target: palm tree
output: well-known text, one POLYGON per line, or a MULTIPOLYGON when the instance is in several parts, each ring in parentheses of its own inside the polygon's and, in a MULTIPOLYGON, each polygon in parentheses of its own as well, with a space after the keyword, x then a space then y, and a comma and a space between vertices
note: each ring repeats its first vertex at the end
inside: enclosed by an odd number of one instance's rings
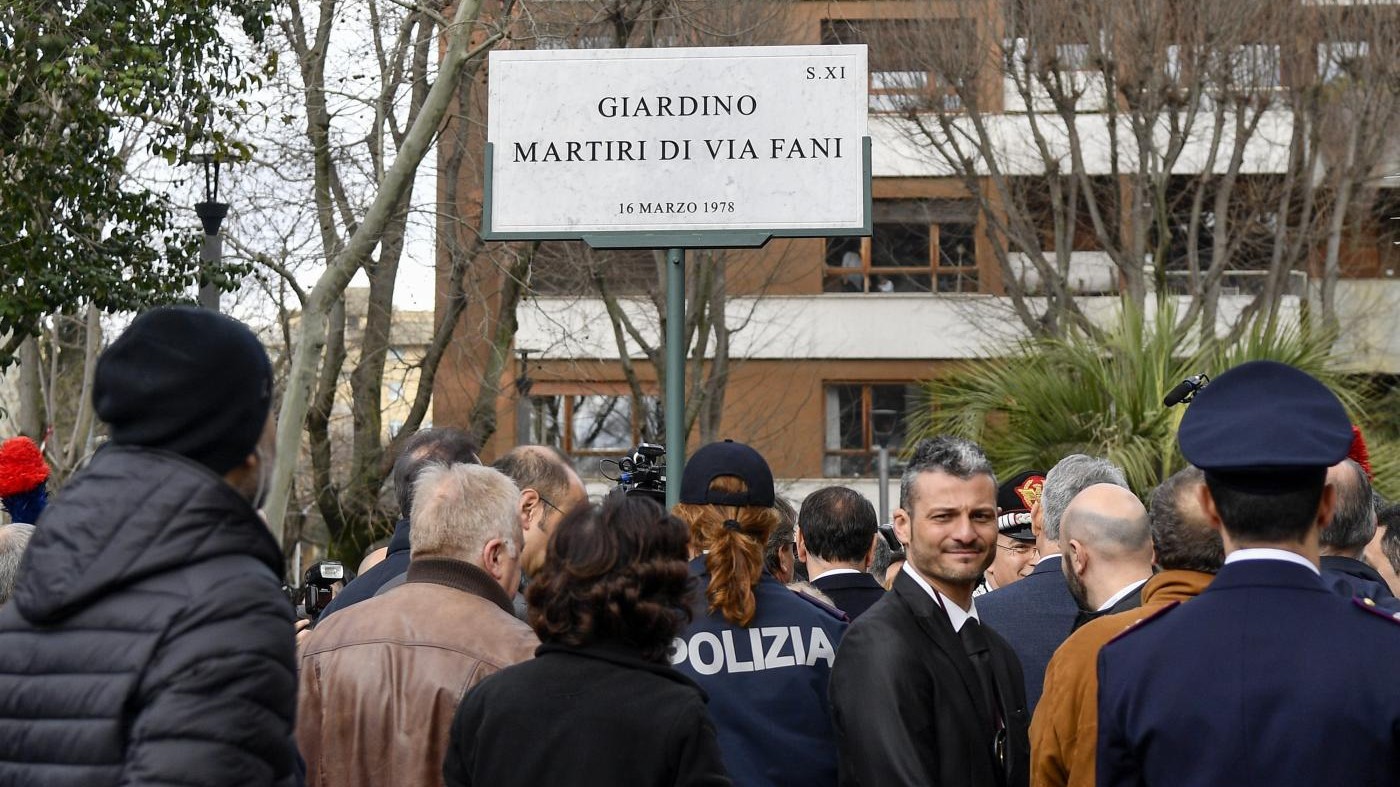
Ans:
MULTIPOLYGON (((1336 370, 1331 338, 1292 327, 1253 330, 1232 344, 1202 346, 1175 326, 1174 310, 1163 306, 1145 319, 1129 316, 1094 340, 1082 335, 1027 340, 1006 357, 967 363, 924 385, 928 404, 909 425, 912 439, 948 432, 980 442, 1000 474, 1008 475, 1029 468, 1047 469, 1070 452, 1105 456, 1123 468, 1131 486, 1140 496, 1185 464, 1174 440, 1184 407, 1164 408, 1162 396, 1180 381, 1197 373, 1217 374, 1248 360, 1267 359, 1288 363, 1317 377, 1338 394, 1355 422, 1364 424, 1372 393, 1336 370)), ((1396 446, 1372 440, 1370 447, 1379 487, 1395 492, 1400 475, 1396 446)))

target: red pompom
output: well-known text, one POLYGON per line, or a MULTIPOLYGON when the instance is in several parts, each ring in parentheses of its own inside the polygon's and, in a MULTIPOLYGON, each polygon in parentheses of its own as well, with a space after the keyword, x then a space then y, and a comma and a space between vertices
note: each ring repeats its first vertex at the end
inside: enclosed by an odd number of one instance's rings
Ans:
POLYGON ((19 436, 0 443, 0 497, 6 497, 31 491, 48 479, 50 471, 37 445, 29 437, 19 436))
POLYGON ((1375 481, 1369 459, 1369 453, 1364 439, 1358 426, 1352 425, 1353 440, 1347 457, 1358 463, 1366 473, 1368 479, 1375 481))

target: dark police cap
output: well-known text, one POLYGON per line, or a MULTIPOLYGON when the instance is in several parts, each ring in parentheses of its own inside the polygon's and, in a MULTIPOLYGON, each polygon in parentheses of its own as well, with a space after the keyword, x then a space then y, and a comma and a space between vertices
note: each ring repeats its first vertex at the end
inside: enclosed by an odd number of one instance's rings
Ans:
POLYGON ((707 445, 698 450, 685 465, 679 499, 681 503, 695 504, 773 506, 775 501, 773 476, 767 463, 757 451, 744 444, 727 440, 707 445), (718 476, 733 476, 742 479, 748 490, 742 493, 729 493, 714 491, 709 488, 712 481, 718 476))
POLYGON ((272 369, 264 348, 251 330, 238 321, 210 310, 180 306, 156 308, 139 316, 97 360, 92 399, 97 416, 109 425, 113 443, 169 450, 200 463, 221 475, 241 463, 256 447, 271 408, 272 369))
POLYGON ((1000 511, 998 518, 998 532, 1020 541, 1034 541, 1035 537, 1031 525, 1031 508, 1042 497, 1045 472, 1036 470, 1019 473, 1000 485, 997 496, 997 504, 1000 511))
POLYGON ((1261 494, 1280 493, 1296 488, 1298 484, 1320 479, 1327 468, 1345 459, 1352 441, 1351 423, 1340 401, 1326 386, 1308 374, 1289 365, 1272 361, 1252 361, 1230 369, 1198 393, 1183 417, 1177 438, 1183 456, 1214 480, 1242 490, 1261 494))

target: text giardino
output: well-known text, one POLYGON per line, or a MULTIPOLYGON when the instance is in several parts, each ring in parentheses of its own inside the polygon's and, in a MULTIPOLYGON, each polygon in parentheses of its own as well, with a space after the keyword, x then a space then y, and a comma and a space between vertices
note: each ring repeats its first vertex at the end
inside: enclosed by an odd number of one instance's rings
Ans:
POLYGON ((727 116, 736 114, 746 116, 753 115, 757 108, 755 96, 746 95, 658 96, 651 97, 605 96, 598 101, 597 108, 600 115, 609 118, 654 117, 727 116))

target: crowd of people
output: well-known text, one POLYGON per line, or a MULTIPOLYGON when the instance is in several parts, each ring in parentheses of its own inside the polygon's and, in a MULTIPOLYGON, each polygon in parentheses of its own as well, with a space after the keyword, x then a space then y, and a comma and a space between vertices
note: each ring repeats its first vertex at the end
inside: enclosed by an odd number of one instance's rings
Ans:
POLYGON ((0 785, 301 785, 866 785, 1390 785, 1400 783, 1400 512, 1375 494, 1356 434, 1338 398, 1317 380, 1285 364, 1256 360, 1225 372, 1198 394, 1181 419, 1177 443, 1189 465, 1140 498, 1110 460, 1072 453, 1048 469, 995 468, 975 442, 941 435, 911 447, 888 535, 865 496, 839 484, 808 494, 796 509, 781 497, 765 457, 743 442, 712 442, 688 458, 671 511, 649 494, 616 491, 593 502, 568 457, 547 446, 517 446, 487 466, 471 436, 452 428, 425 429, 406 441, 391 471, 400 517, 391 538, 335 582, 335 600, 302 622, 282 589, 283 554, 258 514, 274 458, 271 365, 253 334, 230 317, 169 306, 142 314, 97 360, 92 397, 111 439, 49 504, 28 444, 0 446, 0 497, 10 514, 37 520, 0 536, 0 785))

